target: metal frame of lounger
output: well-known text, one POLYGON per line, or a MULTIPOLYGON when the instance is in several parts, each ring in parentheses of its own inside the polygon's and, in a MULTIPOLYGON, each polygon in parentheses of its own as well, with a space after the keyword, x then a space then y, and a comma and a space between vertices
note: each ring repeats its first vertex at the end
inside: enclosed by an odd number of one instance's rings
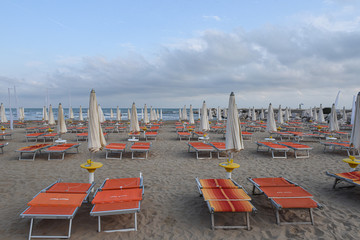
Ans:
MULTIPOLYGON (((48 149, 44 151, 44 153, 48 153, 48 160, 64 160, 65 153, 69 153, 70 152, 66 152, 71 149, 76 148, 77 152, 72 154, 74 154, 79 153, 79 149, 78 149, 80 145, 79 143, 77 144, 72 146, 64 150, 51 150, 49 151, 48 149), (62 157, 60 158, 51 158, 51 153, 56 153, 54 154, 58 153, 62 154, 62 157)), ((55 145, 55 147, 58 146, 60 145, 55 145)))
MULTIPOLYGON (((245 213, 245 223, 246 225, 231 226, 227 226, 215 225, 215 221, 214 217, 215 213, 227 213, 225 212, 215 212, 213 208, 210 205, 209 201, 206 201, 206 203, 209 209, 211 216, 211 226, 212 230, 219 229, 245 229, 250 230, 250 219, 249 214, 251 212, 230 212, 234 214, 239 213, 245 213)), ((253 213, 256 213, 257 209, 254 206, 250 201, 246 201, 248 202, 252 205, 253 209, 252 210, 253 213)))
POLYGON ((348 156, 352 155, 355 156, 360 156, 360 152, 356 149, 352 147, 348 146, 339 145, 339 143, 343 143, 341 142, 322 142, 320 143, 324 145, 324 149, 323 152, 325 153, 328 146, 330 150, 331 148, 333 152, 336 150, 336 147, 340 148, 340 150, 344 150, 347 151, 348 156), (350 151, 353 151, 353 154, 350 154, 350 151))
POLYGON ((125 148, 123 149, 112 149, 105 147, 106 153, 106 159, 117 159, 121 160, 122 158, 123 153, 125 153, 125 148), (120 154, 119 158, 113 157, 109 157, 109 154, 116 154, 116 153, 120 154))
POLYGON ((3 143, 5 144, 0 144, 1 153, 3 154, 4 152, 4 147, 8 145, 10 143, 3 143))
POLYGON ((42 135, 38 138, 40 139, 41 137, 45 143, 47 139, 48 141, 48 139, 54 141, 57 136, 58 138, 59 134, 54 135, 50 134, 44 134, 46 135, 42 135))
POLYGON ((309 147, 307 145, 301 144, 300 145, 307 146, 307 147, 308 148, 303 147, 305 148, 297 148, 290 145, 288 145, 282 142, 280 142, 276 143, 287 147, 293 150, 294 150, 294 151, 295 158, 309 158, 310 156, 310 150, 314 149, 311 147, 309 147), (307 155, 297 155, 297 151, 305 151, 307 155))
POLYGON ((21 218, 31 218, 30 226, 29 235, 28 239, 35 238, 55 238, 66 239, 70 238, 71 235, 72 221, 76 214, 79 208, 80 207, 76 207, 76 208, 71 215, 65 215, 37 214, 23 214, 32 206, 28 206, 20 215, 21 218), (60 219, 69 219, 69 225, 68 234, 59 236, 55 235, 32 235, 33 231, 34 219, 55 219, 53 220, 60 219))
POLYGON ((190 148, 193 148, 195 150, 197 159, 199 160, 200 159, 212 159, 212 152, 214 148, 213 147, 213 146, 206 144, 212 148, 211 150, 209 149, 197 149, 197 148, 193 146, 188 142, 187 145, 188 143, 189 149, 188 147, 188 152, 192 152, 190 150, 190 148), (209 152, 209 158, 199 158, 199 152, 209 152))
POLYGON ((132 152, 132 159, 147 159, 149 151, 150 151, 152 144, 149 145, 149 148, 145 149, 133 149, 131 148, 135 143, 130 147, 130 151, 132 152), (145 157, 141 158, 143 157, 134 157, 134 153, 136 152, 141 153, 145 153, 145 157))
POLYGON ((0 137, 2 137, 3 140, 6 140, 7 138, 5 137, 10 137, 8 139, 12 139, 12 133, 2 133, 1 132, 0 137))
POLYGON ((41 150, 45 149, 49 147, 54 146, 50 144, 47 146, 45 146, 41 148, 39 148, 35 150, 29 151, 17 150, 15 151, 20 153, 18 161, 19 160, 30 160, 34 161, 37 153, 38 151, 40 155, 41 154, 41 150), (33 157, 31 158, 24 158, 22 157, 24 153, 27 154, 33 154, 33 157))
POLYGON ((226 152, 226 149, 221 149, 217 148, 214 144, 211 143, 213 142, 209 142, 209 143, 217 152, 218 157, 216 158, 221 159, 228 159, 228 156, 222 157, 220 157, 220 153, 225 152, 226 152))
POLYGON ((187 132, 183 132, 185 133, 189 133, 189 134, 185 136, 185 135, 178 134, 180 133, 178 132, 177 134, 179 138, 180 142, 181 141, 183 136, 186 140, 187 137, 189 142, 191 139, 191 133, 187 132))
POLYGON ((33 139, 36 140, 33 142, 38 142, 39 138, 46 133, 41 132, 43 133, 38 132, 40 133, 29 133, 32 134, 39 134, 35 136, 27 136, 30 134, 25 135, 26 141, 27 142, 32 142, 29 140, 33 139))
POLYGON ((291 149, 287 148, 274 148, 259 142, 255 142, 257 145, 257 152, 262 152, 259 149, 260 145, 262 147, 266 147, 268 152, 270 150, 271 150, 272 156, 272 158, 281 158, 286 159, 287 157, 287 152, 291 149), (280 152, 284 152, 284 156, 275 156, 275 151, 280 152))
MULTIPOLYGON (((154 134, 146 135, 146 132, 145 135, 145 141, 148 141, 148 138, 150 141, 152 138, 155 142, 158 134, 157 131, 156 134, 154 134)), ((151 131, 148 133, 152 133, 155 132, 155 131, 151 131)))
MULTIPOLYGON (((335 189, 337 184, 341 182, 342 181, 344 181, 350 184, 353 184, 350 186, 346 186, 349 187, 360 186, 360 184, 359 183, 355 183, 353 180, 339 176, 335 174, 331 173, 327 171, 326 170, 326 175, 336 178, 335 179, 333 186, 333 189, 335 189)), ((343 188, 345 187, 340 187, 343 188)))
MULTIPOLYGON (((249 177, 246 179, 251 182, 253 184, 253 188, 252 193, 254 195, 259 195, 263 194, 263 192, 260 187, 262 187, 254 181, 253 178, 249 177), (260 193, 255 193, 255 189, 259 190, 260 193)), ((298 184, 284 177, 280 176, 275 178, 282 178, 291 184, 293 184, 295 186, 299 186, 298 184)))

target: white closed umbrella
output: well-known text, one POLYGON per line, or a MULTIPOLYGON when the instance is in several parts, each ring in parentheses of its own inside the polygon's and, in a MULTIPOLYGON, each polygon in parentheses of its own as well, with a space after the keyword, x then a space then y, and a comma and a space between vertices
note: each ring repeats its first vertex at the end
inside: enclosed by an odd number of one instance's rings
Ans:
POLYGON ((95 153, 102 150, 105 146, 106 145, 106 141, 101 127, 100 118, 100 114, 99 110, 101 109, 98 104, 97 101, 96 97, 95 90, 91 90, 89 103, 88 130, 88 149, 91 153, 95 153))
POLYGON ((146 104, 144 106, 144 123, 147 124, 149 123, 149 119, 148 112, 146 104))
POLYGON ((289 121, 289 116, 288 107, 285 108, 284 121, 287 122, 289 121))
POLYGON ((359 153, 360 149, 360 91, 357 96, 355 104, 355 108, 353 108, 354 114, 354 123, 352 127, 352 129, 350 141, 350 146, 354 147, 359 153))
POLYGON ((19 109, 19 121, 23 122, 25 117, 24 110, 23 106, 22 108, 21 106, 19 109))
POLYGON ((69 117, 70 119, 74 119, 74 115, 72 107, 70 105, 69 113, 69 117))
POLYGON ((318 116, 318 122, 320 123, 324 123, 325 121, 324 115, 323 112, 322 104, 320 104, 320 106, 318 116))
POLYGON ((47 110, 45 105, 43 108, 43 119, 44 121, 48 121, 48 115, 47 110))
POLYGON ((351 116, 351 122, 350 122, 352 126, 354 124, 355 112, 355 108, 356 104, 355 106, 356 100, 355 94, 353 97, 352 109, 351 116))
POLYGON ((252 117, 252 112, 250 107, 249 107, 248 111, 248 115, 249 121, 252 117))
POLYGON ((316 111, 316 107, 314 107, 313 118, 315 122, 318 122, 318 115, 316 111))
POLYGON ((190 105, 189 118, 189 124, 195 124, 193 113, 193 109, 192 105, 190 105))
POLYGON ((309 111, 308 114, 309 112, 309 117, 312 118, 313 118, 313 112, 311 107, 310 107, 309 111))
POLYGON ((56 124, 55 121, 53 111, 52 106, 50 103, 49 110, 49 125, 55 125, 56 124))
POLYGON ((267 123, 266 127, 266 131, 270 133, 273 132, 277 132, 277 130, 276 126, 274 113, 273 108, 271 103, 270 102, 268 109, 267 123))
POLYGON ((260 118, 261 120, 265 119, 264 109, 263 108, 261 109, 260 118))
POLYGON ((255 109, 253 106, 252 113, 252 121, 256 121, 256 116, 257 118, 255 109))
POLYGON ((141 110, 141 119, 143 122, 144 118, 144 112, 142 108, 141 110))
POLYGON ((332 133, 333 132, 339 131, 339 126, 337 118, 337 112, 336 114, 335 104, 333 104, 331 110, 329 118, 329 129, 332 133))
POLYGON ((155 109, 153 109, 154 122, 155 121, 157 121, 157 114, 155 109))
POLYGON ((198 112, 198 120, 202 119, 201 118, 201 109, 199 107, 198 112))
MULTIPOLYGON (((281 105, 279 105, 278 116, 278 122, 279 124, 283 124, 284 123, 282 109, 281 110, 281 105)), ((268 113, 268 118, 269 116, 269 111, 268 113)))
POLYGON ((129 107, 128 109, 128 120, 132 119, 131 118, 131 115, 129 107))
POLYGON ((345 106, 343 107, 343 111, 342 116, 343 114, 342 118, 342 122, 345 123, 347 122, 347 116, 345 106))
POLYGON ((111 107, 110 112, 110 119, 111 121, 114 117, 113 111, 111 107))
MULTIPOLYGON (((102 109, 99 103, 98 106, 98 114, 100 123, 106 122, 105 121, 105 117, 102 109)), ((91 114, 90 112, 89 114, 91 114)))
POLYGON ((182 113, 182 120, 188 120, 187 114, 186 105, 184 105, 182 113))
POLYGON ((182 119, 182 112, 180 107, 179 109, 179 121, 183 120, 182 119))
POLYGON ((160 120, 163 120, 162 108, 161 110, 160 108, 160 120))
POLYGON ((130 132, 139 132, 140 130, 138 119, 136 107, 134 102, 132 105, 130 121, 130 132))
POLYGON ((116 121, 121 121, 121 115, 120 111, 119 106, 117 106, 116 117, 116 121))
POLYGON ((208 117, 206 104, 204 100, 201 110, 200 128, 200 131, 208 131, 210 129, 208 117))
POLYGON ((82 107, 80 104, 79 113, 79 121, 83 121, 82 107))
POLYGON ((150 121, 155 121, 155 117, 154 112, 152 106, 150 108, 150 121))
POLYGON ((217 115, 217 117, 218 121, 222 121, 221 111, 220 106, 218 106, 217 115))
POLYGON ((2 102, 1 104, 0 115, 1 119, 1 123, 5 123, 8 122, 5 112, 5 108, 2 102))
POLYGON ((58 107, 58 111, 57 126, 57 131, 59 135, 59 139, 61 140, 61 135, 66 133, 67 131, 66 123, 65 122, 63 108, 61 104, 61 102, 58 107))
POLYGON ((159 109, 156 109, 156 115, 158 121, 160 118, 159 109))

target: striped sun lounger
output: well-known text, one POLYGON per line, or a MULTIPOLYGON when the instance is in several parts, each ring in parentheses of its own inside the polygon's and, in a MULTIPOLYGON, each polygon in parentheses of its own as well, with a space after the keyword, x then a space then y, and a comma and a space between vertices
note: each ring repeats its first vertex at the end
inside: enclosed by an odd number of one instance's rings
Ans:
POLYGON ((152 144, 150 143, 152 142, 133 142, 135 143, 131 146, 130 150, 132 153, 132 159, 147 159, 148 155, 149 152, 152 144), (136 153, 145 153, 145 157, 134 157, 135 152, 136 153))
POLYGON ((19 148, 21 149, 19 149, 15 151, 20 153, 19 158, 19 160, 35 160, 35 158, 37 153, 41 153, 41 150, 45 150, 44 149, 49 147, 53 145, 51 144, 38 144, 30 146, 19 148), (31 154, 32 156, 32 158, 23 158, 23 154, 31 154))
POLYGON ((287 158, 287 153, 290 149, 287 147, 286 146, 275 143, 269 142, 256 142, 257 146, 257 151, 260 151, 260 147, 266 147, 268 152, 270 150, 272 154, 272 158, 287 158), (281 152, 285 154, 282 156, 275 156, 274 152, 281 152))
POLYGON ((340 173, 331 173, 327 171, 326 173, 327 175, 335 178, 335 181, 333 187, 335 189, 337 184, 341 182, 342 181, 352 184, 352 186, 360 186, 360 171, 355 171, 340 173))
POLYGON ((78 149, 80 145, 79 143, 64 143, 66 144, 61 144, 52 146, 44 150, 44 153, 48 153, 48 160, 63 160, 65 155, 68 151, 72 149, 76 149, 76 153, 79 153, 78 149), (51 154, 60 154, 61 156, 61 158, 51 158, 51 154))
POLYGON ((294 154, 296 158, 309 158, 309 151, 312 150, 312 147, 308 146, 309 145, 302 144, 291 142, 278 142, 278 144, 283 145, 293 150, 294 150, 294 154), (305 151, 306 155, 300 155, 296 154, 300 151, 305 151))

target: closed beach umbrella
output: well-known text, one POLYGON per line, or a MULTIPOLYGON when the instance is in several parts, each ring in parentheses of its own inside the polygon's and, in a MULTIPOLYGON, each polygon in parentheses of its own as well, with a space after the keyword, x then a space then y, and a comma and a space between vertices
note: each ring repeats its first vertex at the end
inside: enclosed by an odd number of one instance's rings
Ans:
POLYGON ((313 112, 311 107, 310 107, 309 111, 308 114, 309 112, 309 117, 312 118, 313 118, 313 112))
POLYGON ((154 122, 155 121, 157 121, 157 114, 155 109, 153 109, 154 122))
POLYGON ((58 113, 57 126, 57 130, 60 136, 59 138, 61 138, 61 134, 65 134, 67 131, 66 123, 65 122, 63 108, 61 104, 61 102, 58 107, 58 113))
MULTIPOLYGON (((100 123, 106 122, 105 121, 105 117, 102 109, 99 103, 98 106, 98 115, 100 123)), ((90 113, 89 113, 90 115, 92 114, 90 113)))
POLYGON ((284 121, 287 122, 289 121, 289 116, 288 107, 285 108, 284 121))
POLYGON ((25 117, 24 110, 23 106, 22 108, 21 106, 19 109, 19 121, 23 122, 25 117))
POLYGON ((325 122, 325 120, 323 112, 322 104, 320 104, 319 112, 318 117, 318 122, 323 123, 325 122))
POLYGON ((141 110, 141 119, 143 122, 144 118, 144 112, 142 108, 141 110))
POLYGON ((48 121, 48 115, 47 110, 45 105, 43 108, 43 119, 44 121, 48 121))
POLYGON ((130 132, 139 132, 140 130, 138 119, 136 107, 134 102, 132 105, 130 121, 130 132))
POLYGON ((111 121, 114 117, 113 111, 111 107, 110 112, 110 119, 111 121))
POLYGON ((351 122, 350 122, 352 126, 354 124, 355 112, 355 108, 356 98, 357 97, 353 96, 352 110, 351 117, 351 122))
POLYGON ((333 104, 331 110, 329 120, 329 130, 332 132, 339 131, 339 126, 337 118, 337 112, 336 114, 335 104, 333 104))
POLYGON ((117 121, 121 121, 121 112, 120 114, 119 106, 117 106, 116 119, 117 121))
POLYGON ((188 120, 187 114, 186 105, 184 105, 182 113, 182 120, 188 120))
POLYGON ((148 112, 146 104, 144 106, 144 123, 147 124, 149 123, 149 119, 148 112))
POLYGON ((231 154, 231 159, 234 152, 238 152, 243 149, 244 149, 243 138, 242 138, 240 122, 235 102, 235 96, 233 92, 232 92, 229 99, 228 114, 226 128, 225 143, 226 147, 226 151, 231 154))
POLYGON ((162 108, 161 110, 160 108, 160 120, 163 120, 162 108))
POLYGON ((70 106, 69 112, 70 112, 69 116, 70 114, 69 118, 71 119, 74 119, 74 115, 72 107, 70 106))
POLYGON ((252 113, 252 121, 256 121, 256 116, 257 118, 255 109, 253 106, 252 113))
POLYGON ((342 116, 343 115, 342 117, 342 121, 343 123, 347 122, 347 118, 345 106, 344 105, 343 110, 342 116))
POLYGON ((179 121, 183 120, 182 119, 182 112, 180 107, 179 109, 179 121))
POLYGON ((159 109, 156 109, 156 112, 157 120, 161 119, 160 118, 159 109))
POLYGON ((5 108, 2 102, 1 104, 0 114, 1 118, 1 123, 4 123, 8 122, 5 112, 5 108))
POLYGON ((271 132, 276 132, 277 130, 275 120, 273 108, 271 103, 269 104, 267 120, 266 131, 270 133, 271 132))
POLYGON ((100 119, 100 115, 99 110, 102 109, 97 106, 99 106, 97 102, 95 91, 96 90, 91 90, 89 104, 89 113, 88 120, 89 118, 88 127, 88 148, 90 152, 91 153, 95 153, 102 150, 105 145, 106 145, 106 141, 101 127, 100 119))
POLYGON ((150 108, 150 121, 155 121, 155 117, 154 112, 152 106, 150 108))
POLYGON ((50 105, 49 108, 49 125, 55 125, 56 124, 55 121, 53 112, 52 105, 50 105))
MULTIPOLYGON (((283 124, 284 120, 283 119, 283 115, 281 107, 281 105, 279 105, 278 116, 278 122, 279 124, 283 124)), ((268 113, 268 118, 269 116, 269 111, 268 113)))
POLYGON ((217 117, 218 121, 222 121, 221 111, 220 106, 218 106, 217 115, 217 117))
POLYGON ((252 116, 252 112, 250 107, 249 106, 248 112, 248 116, 249 120, 250 120, 252 116))
POLYGON ((128 120, 132 119, 131 118, 131 115, 129 107, 128 109, 128 120))
POLYGON ((79 121, 83 121, 83 119, 82 108, 80 104, 79 113, 79 121))
POLYGON ((315 122, 318 122, 318 115, 316 111, 316 107, 314 107, 314 109, 312 110, 314 110, 313 114, 313 118, 315 122))
POLYGON ((193 109, 191 104, 190 106, 189 117, 189 124, 195 124, 193 113, 193 109))
POLYGON ((199 107, 198 112, 198 120, 202 119, 201 118, 201 109, 199 107))
POLYGON ((200 127, 200 131, 208 131, 210 129, 208 117, 206 104, 204 100, 203 105, 201 111, 200 127))
POLYGON ((350 141, 350 145, 352 146, 359 151, 360 151, 360 92, 359 92, 356 99, 355 108, 353 108, 353 111, 355 111, 354 116, 354 123, 352 129, 350 141))
POLYGON ((260 115, 260 119, 265 119, 264 109, 262 107, 260 115))

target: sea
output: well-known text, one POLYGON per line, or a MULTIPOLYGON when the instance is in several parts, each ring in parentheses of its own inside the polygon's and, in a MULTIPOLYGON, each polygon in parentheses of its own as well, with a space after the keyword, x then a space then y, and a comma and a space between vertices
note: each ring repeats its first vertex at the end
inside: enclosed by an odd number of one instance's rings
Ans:
MULTIPOLYGON (((25 116, 25 120, 43 120, 43 108, 24 108, 25 116)), ((162 108, 163 121, 178 120, 179 118, 179 108, 162 108)), ((128 120, 128 108, 118 108, 121 112, 121 120, 128 120)), ((106 120, 110 120, 110 114, 111 108, 102 108, 104 115, 106 120)), ((74 118, 75 120, 79 119, 79 114, 80 108, 73 108, 74 118)), ((17 120, 17 109, 12 107, 13 120, 17 120)), ((64 115, 65 119, 69 118, 69 108, 64 108, 64 115)), ((82 108, 83 119, 87 119, 87 108, 82 108)), ((9 121, 10 119, 10 109, 6 107, 5 113, 9 121)), ((56 121, 58 113, 58 108, 53 108, 53 113, 56 121)), ((137 110, 139 120, 142 118, 141 114, 141 110, 139 107, 137 110)), ((197 119, 198 117, 198 110, 194 110, 194 118, 197 119)), ((114 116, 114 121, 116 118, 116 108, 112 108, 114 116)), ((148 115, 150 111, 148 107, 148 115)), ((187 109, 188 115, 189 113, 189 109, 187 109)), ((160 108, 159 113, 160 115, 160 108)))

